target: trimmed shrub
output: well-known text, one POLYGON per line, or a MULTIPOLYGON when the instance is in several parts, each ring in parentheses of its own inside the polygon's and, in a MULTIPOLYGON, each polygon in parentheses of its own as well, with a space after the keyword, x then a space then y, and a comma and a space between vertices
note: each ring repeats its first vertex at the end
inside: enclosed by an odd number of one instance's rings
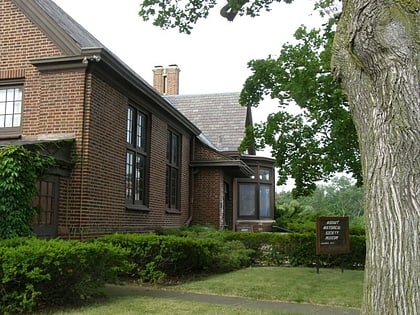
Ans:
MULTIPOLYGON (((244 232, 240 233, 230 232, 226 232, 226 240, 239 240, 248 248, 254 250, 253 263, 257 265, 269 266, 278 265, 305 266, 312 266, 316 265, 318 258, 316 255, 316 237, 315 233, 254 233, 244 232)), ((338 267, 342 266, 351 269, 364 269, 366 247, 365 242, 365 237, 358 235, 350 235, 350 239, 351 253, 347 255, 320 255, 320 262, 322 266, 333 267, 338 267)))
POLYGON ((159 282, 168 277, 180 277, 193 274, 206 273, 224 272, 238 269, 250 264, 250 253, 241 242, 234 242, 226 243, 220 240, 208 237, 202 238, 195 238, 187 236, 164 235, 148 234, 114 234, 99 238, 98 241, 108 243, 125 249, 129 251, 129 261, 134 264, 134 268, 125 276, 145 282, 159 282))
POLYGON ((84 243, 76 241, 52 240, 41 240, 33 238, 24 239, 20 238, 0 241, 0 313, 8 314, 19 313, 27 313, 40 307, 58 305, 63 305, 86 299, 99 294, 106 282, 117 282, 117 275, 128 268, 126 252, 107 244, 95 242, 89 243, 84 243))

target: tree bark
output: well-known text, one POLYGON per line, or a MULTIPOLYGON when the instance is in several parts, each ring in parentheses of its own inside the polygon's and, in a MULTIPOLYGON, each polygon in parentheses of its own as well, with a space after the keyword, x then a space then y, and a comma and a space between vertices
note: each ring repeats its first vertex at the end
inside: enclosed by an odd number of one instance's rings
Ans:
POLYGON ((335 38, 332 65, 335 76, 342 84, 348 96, 352 115, 358 133, 364 180, 367 245, 364 291, 362 314, 396 314, 420 314, 420 238, 420 94, 419 80, 420 62, 419 49, 420 43, 419 18, 420 4, 419 0, 345 0, 335 38))

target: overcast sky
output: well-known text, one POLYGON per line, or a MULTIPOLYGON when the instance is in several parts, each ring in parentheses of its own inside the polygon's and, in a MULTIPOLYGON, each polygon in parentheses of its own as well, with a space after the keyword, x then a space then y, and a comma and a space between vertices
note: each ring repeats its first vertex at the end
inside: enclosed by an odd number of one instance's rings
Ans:
MULTIPOLYGON (((152 70, 156 65, 165 66, 176 63, 181 70, 180 77, 180 94, 196 94, 240 91, 245 80, 251 73, 247 68, 247 62, 253 59, 265 58, 269 55, 278 55, 282 45, 293 40, 293 33, 302 24, 312 27, 318 27, 322 24, 318 13, 313 11, 314 0, 297 0, 292 4, 274 3, 270 12, 262 12, 260 16, 255 18, 237 16, 234 22, 229 22, 219 15, 219 8, 227 2, 221 1, 218 8, 213 9, 208 18, 199 22, 194 28, 191 35, 181 34, 175 29, 162 30, 148 22, 144 22, 138 15, 140 0, 54 0, 55 2, 145 80, 152 85, 152 70)), ((276 111, 277 103, 268 101, 258 108, 253 110, 254 122, 264 121, 269 112, 276 111)))
POLYGON ((141 0, 53 0, 62 8, 135 71, 151 84, 153 66, 175 64, 181 68, 180 81, 180 94, 189 94, 240 91, 244 81, 250 73, 246 65, 249 60, 278 54, 283 44, 293 39, 292 35, 300 24, 319 26, 318 13, 312 11, 314 0, 296 0, 294 4, 274 3, 272 12, 262 12, 261 16, 254 18, 237 16, 234 22, 229 22, 221 17, 217 8, 213 10, 208 18, 199 22, 194 28, 191 35, 179 34, 176 29, 162 30, 154 26, 149 22, 143 22, 137 13, 141 0))

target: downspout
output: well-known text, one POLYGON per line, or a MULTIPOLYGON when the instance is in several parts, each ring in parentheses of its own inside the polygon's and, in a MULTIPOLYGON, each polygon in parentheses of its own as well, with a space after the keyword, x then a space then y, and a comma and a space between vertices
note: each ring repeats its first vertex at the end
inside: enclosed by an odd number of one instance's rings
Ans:
MULTIPOLYGON (((191 167, 190 166, 189 177, 189 216, 186 222, 186 226, 190 226, 193 218, 194 194, 195 196, 195 175, 198 173, 191 167)), ((195 160, 195 144, 196 138, 194 135, 191 140, 190 150, 190 162, 195 160)))
POLYGON ((85 154, 85 137, 86 129, 87 105, 87 93, 88 75, 88 71, 89 61, 85 58, 82 63, 86 63, 84 79, 83 94, 83 104, 82 123, 81 146, 81 165, 80 169, 81 175, 80 197, 79 218, 79 237, 82 242, 83 238, 83 231, 82 227, 83 215, 83 211, 84 201, 83 203, 84 195, 84 187, 85 181, 84 170, 85 164, 84 160, 85 154))

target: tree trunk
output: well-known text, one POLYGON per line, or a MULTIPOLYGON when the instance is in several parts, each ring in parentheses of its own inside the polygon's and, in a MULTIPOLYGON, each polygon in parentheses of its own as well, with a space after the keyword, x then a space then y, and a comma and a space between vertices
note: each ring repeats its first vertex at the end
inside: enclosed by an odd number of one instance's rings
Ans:
POLYGON ((363 305, 361 314, 396 314, 420 314, 420 184, 420 94, 419 89, 420 0, 345 0, 335 39, 332 65, 335 76, 342 84, 348 95, 352 116, 358 132, 365 190, 367 248, 363 305))

